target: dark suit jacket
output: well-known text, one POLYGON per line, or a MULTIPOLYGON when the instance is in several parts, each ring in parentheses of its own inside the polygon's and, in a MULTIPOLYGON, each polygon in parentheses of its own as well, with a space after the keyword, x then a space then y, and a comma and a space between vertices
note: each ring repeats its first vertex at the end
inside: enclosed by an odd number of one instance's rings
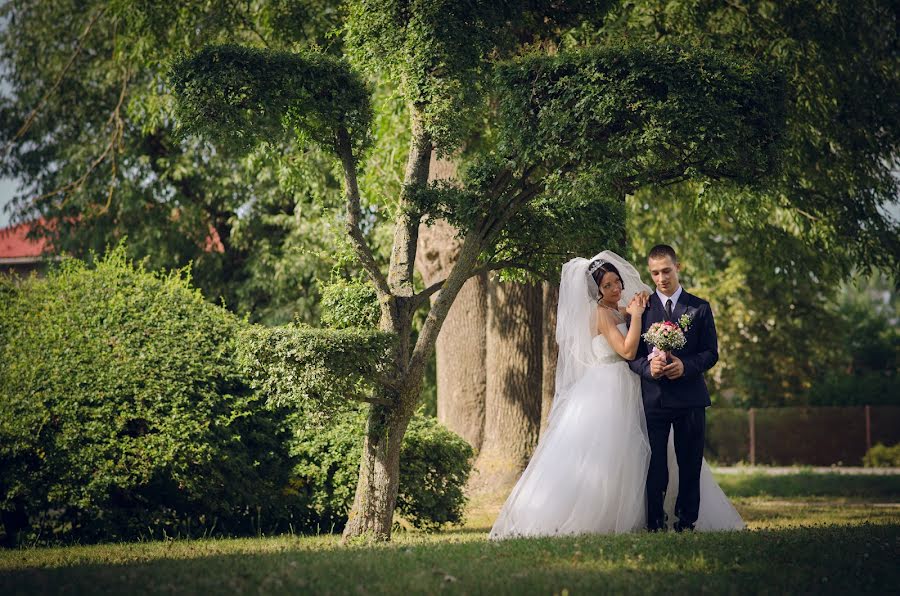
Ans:
MULTIPOLYGON (((684 375, 674 381, 664 377, 658 380, 650 375, 650 365, 647 357, 650 348, 641 338, 635 359, 629 362, 630 369, 641 376, 642 393, 645 411, 663 408, 682 408, 705 407, 711 404, 703 373, 711 368, 718 360, 717 336, 713 316, 709 303, 683 290, 673 309, 673 320, 677 322, 682 315, 689 314, 694 318, 686 334, 686 347, 672 352, 684 363, 684 375)), ((665 320, 665 309, 655 292, 650 295, 650 303, 642 318, 641 334, 645 333, 653 323, 665 320)))

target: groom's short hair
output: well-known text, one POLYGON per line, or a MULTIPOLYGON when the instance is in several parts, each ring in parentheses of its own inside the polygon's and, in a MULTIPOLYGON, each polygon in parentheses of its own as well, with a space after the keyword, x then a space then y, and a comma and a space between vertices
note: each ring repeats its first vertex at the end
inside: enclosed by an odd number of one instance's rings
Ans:
POLYGON ((673 263, 678 263, 676 252, 671 246, 664 244, 658 244, 651 249, 648 255, 648 260, 653 259, 661 259, 666 257, 670 257, 673 263))

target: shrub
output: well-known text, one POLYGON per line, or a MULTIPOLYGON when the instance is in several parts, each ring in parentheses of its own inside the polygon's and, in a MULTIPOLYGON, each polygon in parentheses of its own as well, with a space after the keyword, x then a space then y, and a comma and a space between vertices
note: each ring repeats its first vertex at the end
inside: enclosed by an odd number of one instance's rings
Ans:
POLYGON ((471 470, 471 461, 474 453, 472 447, 463 439, 442 425, 434 418, 419 415, 412 418, 402 444, 398 501, 398 511, 416 527, 432 531, 447 523, 462 523, 466 500, 463 491, 471 470))
POLYGON ((900 405, 900 397, 895 389, 897 382, 896 373, 890 370, 877 370, 854 373, 847 373, 843 372, 831 373, 814 383, 808 394, 809 405, 823 406, 900 405))
MULTIPOLYGON (((237 533, 250 531, 258 519, 272 519, 285 504, 281 494, 293 466, 286 448, 289 432, 282 412, 267 410, 241 377, 235 359, 237 330, 243 323, 225 310, 207 302, 190 286, 187 274, 154 275, 128 261, 121 246, 91 267, 70 259, 44 279, 30 278, 18 285, 6 281, 0 311, 0 468, 0 509, 28 517, 35 531, 60 539, 105 540, 134 538, 144 533, 179 532, 195 524, 237 533)), ((23 522, 7 524, 7 541, 11 541, 23 522)))
POLYGON ((292 324, 278 327, 248 326, 240 332, 239 360, 253 388, 259 391, 271 405, 289 407, 302 413, 309 422, 321 424, 331 416, 352 406, 352 399, 387 400, 379 383, 384 358, 394 338, 392 334, 370 329, 349 328, 345 329, 318 329, 299 324, 292 324))
POLYGON ((863 463, 865 467, 900 467, 900 443, 890 446, 886 446, 878 442, 868 450, 863 459, 863 463))
MULTIPOLYGON (((326 531, 343 527, 354 495, 365 422, 364 407, 337 395, 341 391, 372 390, 369 380, 392 337, 370 329, 318 330, 291 326, 269 329, 245 324, 224 309, 204 301, 185 274, 154 275, 128 261, 120 247, 91 267, 70 260, 43 279, 30 278, 19 283, 0 278, 0 505, 6 542, 11 543, 27 528, 43 541, 127 540, 147 535, 243 534, 294 529, 326 531), (289 392, 323 386, 344 374, 352 376, 346 387, 338 381, 330 390, 334 416, 325 426, 289 392), (260 371, 266 369, 278 382, 266 385, 260 371), (298 374, 310 376, 307 383, 287 382, 298 374)), ((429 528, 460 521, 464 502, 462 491, 470 469, 471 447, 432 419, 415 416, 403 443, 399 509, 416 527, 429 528)))
MULTIPOLYGON (((472 449, 464 440, 438 423, 434 418, 423 416, 421 412, 413 417, 401 445, 398 512, 418 528, 433 530, 446 523, 461 523, 465 504, 463 489, 471 469, 472 449)), ((301 519, 303 529, 309 531, 342 530, 355 494, 360 456, 365 426, 365 408, 360 407, 336 417, 326 429, 297 426, 292 452, 299 460, 291 484, 292 494, 296 495, 305 511, 301 519)))
POLYGON ((333 276, 333 280, 324 287, 322 295, 322 321, 325 326, 335 329, 359 328, 366 329, 373 329, 377 327, 380 319, 380 310, 375 289, 372 285, 364 281, 356 280, 346 280, 333 276))

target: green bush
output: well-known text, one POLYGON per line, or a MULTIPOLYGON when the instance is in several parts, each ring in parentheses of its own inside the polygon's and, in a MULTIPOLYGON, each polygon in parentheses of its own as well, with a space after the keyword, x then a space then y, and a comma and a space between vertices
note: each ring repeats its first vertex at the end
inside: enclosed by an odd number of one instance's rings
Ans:
POLYGON ((187 532, 192 524, 231 533, 258 532, 257 522, 285 516, 282 493, 292 469, 284 413, 263 408, 261 399, 241 377, 235 358, 237 331, 244 324, 222 308, 206 302, 184 274, 154 275, 128 261, 120 246, 91 268, 71 259, 42 279, 32 277, 19 283, 3 282, 0 330, 0 508, 4 513, 7 543, 28 523, 44 538, 75 539, 87 541, 128 539, 147 534, 187 532))
POLYGON ((380 310, 375 289, 372 285, 363 281, 335 278, 324 287, 322 294, 322 321, 325 326, 335 329, 345 329, 350 328, 373 329, 377 328, 380 317, 380 310))
MULTIPOLYGON (((329 531, 343 529, 354 497, 365 425, 366 408, 360 407, 335 417, 325 429, 297 426, 292 452, 298 461, 291 484, 291 494, 296 496, 304 513, 299 519, 301 528, 306 531, 329 531)), ((434 418, 424 416, 419 413, 411 421, 401 445, 398 513, 410 521, 415 527, 432 530, 446 523, 462 522, 465 501, 463 490, 471 469, 472 449, 464 440, 438 423, 434 418)))
POLYGON ((239 361, 252 387, 264 395, 269 404, 298 410, 312 422, 323 424, 328 418, 349 407, 354 399, 387 399, 379 382, 386 354, 394 339, 392 334, 371 329, 350 328, 344 329, 316 329, 298 323, 275 327, 266 327, 259 325, 246 326, 240 333, 239 361))
MULTIPOLYGON (((327 425, 288 398, 282 408, 272 396, 299 385, 286 383, 307 356, 328 352, 306 387, 318 387, 338 373, 352 374, 356 388, 364 371, 372 374, 391 337, 367 330, 316 330, 292 326, 268 329, 247 325, 222 308, 205 302, 184 274, 154 275, 129 262, 119 247, 92 267, 70 260, 43 279, 0 280, 0 510, 4 527, 0 535, 9 544, 24 534, 44 542, 127 540, 149 535, 243 534, 295 530, 327 531, 343 527, 355 491, 366 409, 347 398, 327 425), (258 388, 260 367, 276 370, 277 384, 258 388), (257 367, 247 366, 248 348, 258 344, 257 367)), ((462 491, 470 469, 471 449, 464 441, 429 418, 415 416, 403 441, 399 509, 416 527, 431 528, 460 520, 464 503, 462 491)))
POLYGON ((900 396, 895 389, 897 382, 896 372, 889 370, 876 370, 856 373, 837 372, 827 375, 813 384, 808 393, 809 405, 824 406, 900 405, 900 396))
POLYGON ((864 456, 863 463, 865 467, 900 467, 900 443, 890 446, 886 446, 879 443, 870 448, 864 456))

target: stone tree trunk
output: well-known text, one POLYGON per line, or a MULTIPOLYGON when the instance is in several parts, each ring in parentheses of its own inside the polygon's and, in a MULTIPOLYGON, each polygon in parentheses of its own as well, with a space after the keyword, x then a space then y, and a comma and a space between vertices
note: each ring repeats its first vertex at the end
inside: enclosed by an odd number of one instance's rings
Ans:
MULTIPOLYGON (((486 386, 485 372, 487 303, 487 274, 482 273, 467 280, 450 309, 436 343, 437 393, 437 417, 440 422, 462 437, 476 450, 480 449, 484 430, 484 405, 486 386)), ((420 226, 416 265, 426 286, 446 277, 458 258, 460 246, 457 230, 441 219, 431 227, 420 226)), ((455 179, 457 170, 455 161, 433 158, 431 164, 430 180, 455 179)))
POLYGON ((485 408, 485 433, 481 451, 478 458, 472 488, 477 493, 493 493, 508 489, 516 480, 528 461, 537 442, 540 428, 543 376, 543 292, 540 285, 510 282, 500 283, 491 281, 489 285, 488 327, 486 369, 487 373, 485 408))

